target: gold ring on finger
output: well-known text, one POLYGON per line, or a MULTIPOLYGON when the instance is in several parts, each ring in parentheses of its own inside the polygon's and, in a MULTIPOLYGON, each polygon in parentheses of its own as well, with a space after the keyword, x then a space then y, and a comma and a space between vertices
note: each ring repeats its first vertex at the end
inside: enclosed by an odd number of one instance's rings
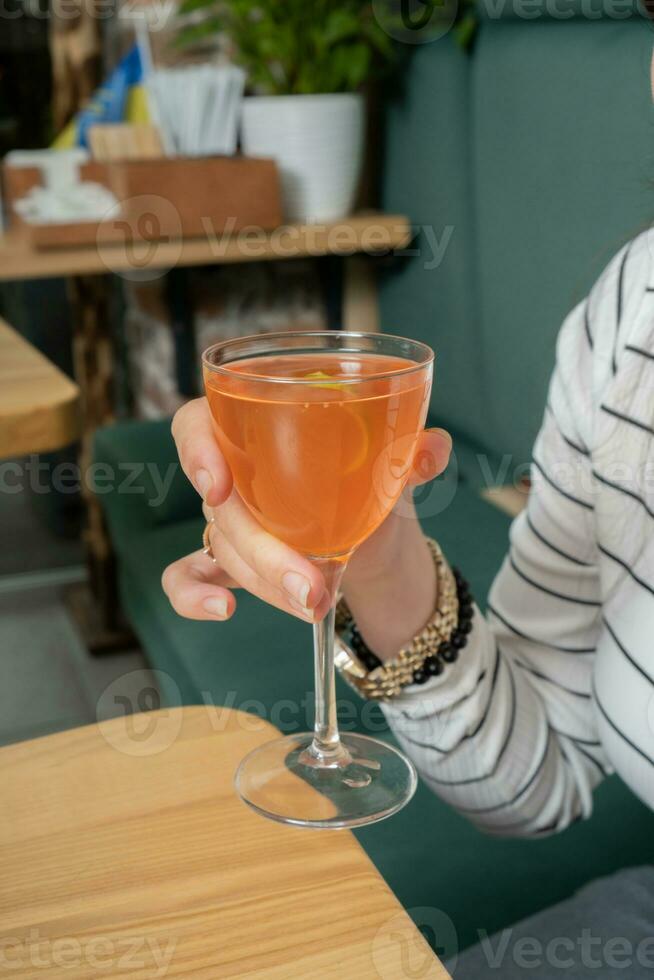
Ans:
POLYGON ((216 520, 212 517, 207 523, 204 530, 202 538, 203 549, 203 554, 210 558, 213 563, 217 565, 217 560, 213 552, 210 534, 216 520))

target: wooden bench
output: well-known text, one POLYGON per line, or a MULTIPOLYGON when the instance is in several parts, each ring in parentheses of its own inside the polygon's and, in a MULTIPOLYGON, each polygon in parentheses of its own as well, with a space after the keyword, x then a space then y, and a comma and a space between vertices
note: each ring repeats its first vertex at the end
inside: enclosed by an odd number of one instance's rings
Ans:
POLYGON ((80 437, 79 387, 6 323, 0 319, 0 459, 56 450, 70 444, 80 437))

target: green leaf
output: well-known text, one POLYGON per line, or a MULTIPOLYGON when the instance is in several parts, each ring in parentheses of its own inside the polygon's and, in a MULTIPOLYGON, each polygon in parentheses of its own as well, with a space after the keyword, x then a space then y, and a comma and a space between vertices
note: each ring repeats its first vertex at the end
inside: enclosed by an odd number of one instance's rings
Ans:
MULTIPOLYGON (((394 42, 375 15, 371 0, 181 0, 182 16, 205 10, 209 18, 201 24, 182 25, 176 43, 183 47, 199 43, 219 32, 228 37, 234 59, 247 73, 249 87, 278 94, 301 92, 333 92, 357 90, 366 80, 398 62, 402 47, 394 42)), ((468 47, 474 36, 476 21, 473 11, 476 0, 460 0, 457 35, 461 44, 468 47)), ((456 0, 422 0, 441 17, 456 0)), ((398 0, 386 0, 389 19, 399 11, 398 0)), ((394 20, 381 19, 390 28, 394 20)))
POLYGON ((466 50, 471 46, 477 31, 478 25, 478 18, 474 13, 468 12, 455 26, 454 31, 456 40, 460 47, 466 50))
POLYGON ((392 39, 376 20, 364 24, 364 33, 368 40, 378 53, 388 61, 394 61, 396 56, 395 46, 392 39))
POLYGON ((371 60, 371 50, 365 43, 359 43, 350 46, 348 53, 349 55, 347 65, 347 81, 350 89, 355 90, 359 88, 367 78, 371 60))
POLYGON ((335 44, 343 40, 358 36, 360 32, 361 28, 359 20, 353 12, 349 11, 336 9, 332 11, 327 20, 326 24, 319 29, 320 36, 324 44, 329 45, 335 44))
POLYGON ((340 46, 333 49, 329 63, 325 66, 327 70, 326 76, 323 82, 322 90, 335 92, 347 90, 348 86, 349 70, 349 56, 350 48, 345 46, 340 46))

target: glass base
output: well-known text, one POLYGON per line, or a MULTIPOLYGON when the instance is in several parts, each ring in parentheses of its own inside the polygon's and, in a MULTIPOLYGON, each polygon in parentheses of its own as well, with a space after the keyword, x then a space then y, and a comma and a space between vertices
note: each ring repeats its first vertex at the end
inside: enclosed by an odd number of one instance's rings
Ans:
POLYGON ((411 762, 392 746, 367 736, 352 734, 341 735, 341 751, 332 756, 316 756, 312 750, 314 733, 305 733, 275 740, 251 752, 241 763, 235 777, 236 788, 243 801, 262 815, 285 824, 316 829, 339 829, 359 827, 382 820, 395 814, 413 797, 417 784, 417 774, 411 762))

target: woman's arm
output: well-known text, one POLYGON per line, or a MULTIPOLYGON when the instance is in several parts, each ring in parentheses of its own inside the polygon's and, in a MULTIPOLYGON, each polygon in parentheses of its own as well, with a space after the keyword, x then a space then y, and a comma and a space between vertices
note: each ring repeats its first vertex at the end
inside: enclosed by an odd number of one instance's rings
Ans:
MULTIPOLYGON (((609 369, 623 252, 608 269, 589 298, 570 315, 561 333, 544 422, 535 447, 532 468, 533 486, 527 510, 513 523, 509 553, 491 591, 486 621, 477 610, 470 642, 457 663, 422 688, 414 687, 384 708, 392 728, 434 791, 484 830, 495 834, 527 836, 557 831, 592 811, 592 790, 611 768, 598 738, 591 695, 591 683, 595 651, 601 627, 601 592, 597 561, 593 482, 589 450, 593 439, 593 388, 603 383, 602 372, 609 369), (610 317, 610 330, 595 329, 610 317)), ((357 596, 359 628, 369 643, 378 626, 357 596)), ((375 616, 392 601, 390 591, 377 595, 375 616)))
POLYGON ((432 555, 415 513, 412 497, 407 496, 403 501, 401 513, 393 512, 377 534, 383 536, 383 541, 373 540, 362 545, 351 559, 344 581, 343 590, 350 609, 369 646, 381 660, 390 660, 416 635, 420 632, 431 618, 437 603, 437 577, 432 555))

